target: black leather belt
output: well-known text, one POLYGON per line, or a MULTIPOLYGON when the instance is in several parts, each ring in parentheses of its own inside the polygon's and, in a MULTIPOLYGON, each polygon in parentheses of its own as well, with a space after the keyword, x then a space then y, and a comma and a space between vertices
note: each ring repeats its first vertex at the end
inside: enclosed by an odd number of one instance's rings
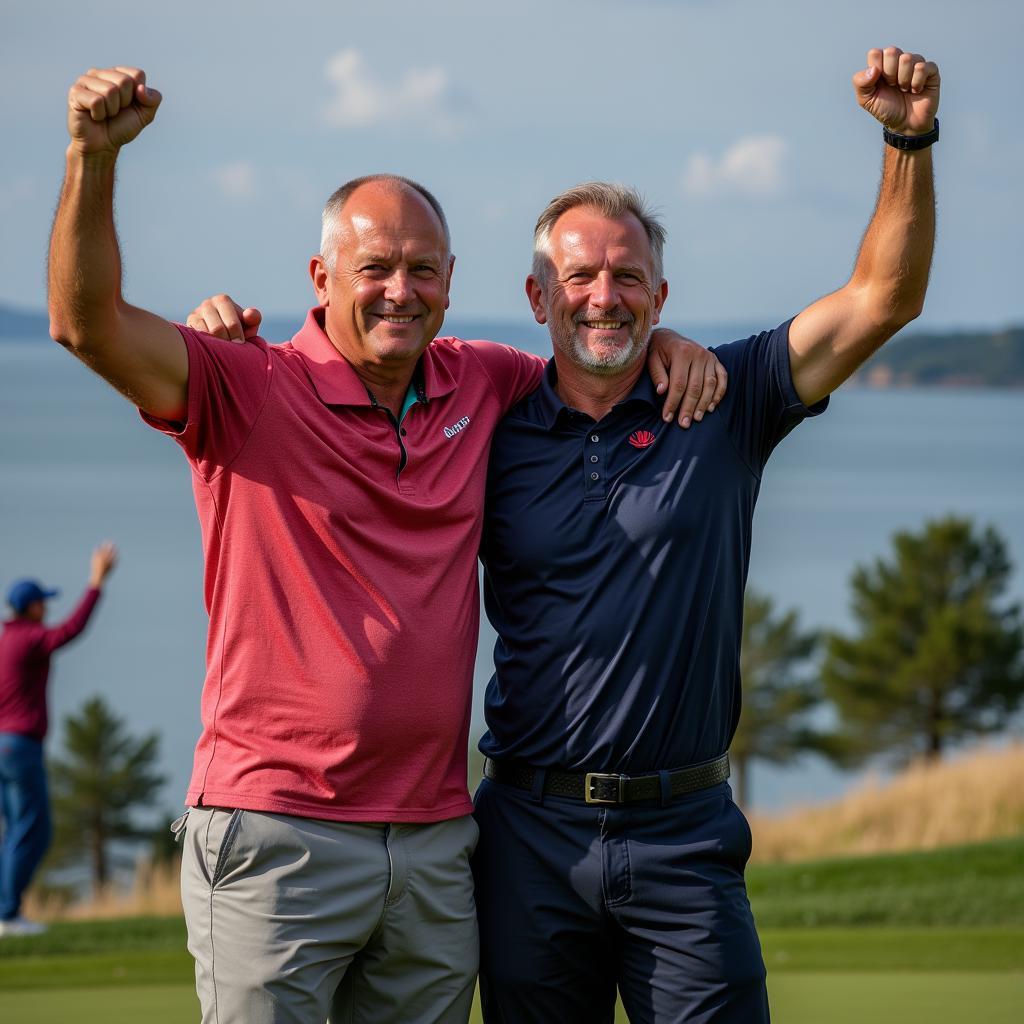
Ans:
MULTIPOLYGON (((575 773, 546 770, 543 791, 545 795, 554 795, 582 800, 588 804, 619 805, 662 799, 661 773, 646 774, 634 776, 601 772, 575 773)), ((670 797, 675 797, 719 784, 727 780, 730 774, 728 753, 712 760, 684 768, 672 770, 667 773, 670 797)), ((509 761, 497 761, 487 758, 484 765, 484 774, 487 779, 532 792, 537 769, 521 762, 509 761)))

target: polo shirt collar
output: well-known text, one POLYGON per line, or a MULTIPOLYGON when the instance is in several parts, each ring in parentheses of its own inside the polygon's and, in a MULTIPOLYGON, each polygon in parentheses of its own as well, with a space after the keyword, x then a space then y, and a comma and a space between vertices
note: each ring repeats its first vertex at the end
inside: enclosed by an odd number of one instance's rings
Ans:
MULTIPOLYGON (((563 402, 557 391, 557 369, 553 356, 548 362, 539 387, 535 393, 538 412, 545 427, 549 430, 553 429, 561 419, 568 419, 574 411, 563 402)), ((628 395, 612 408, 617 409, 630 403, 639 402, 646 403, 656 410, 662 400, 656 391, 649 372, 645 367, 628 395)))
MULTIPOLYGON (((352 366, 336 348, 324 332, 324 307, 315 307, 309 311, 303 326, 292 339, 292 346, 301 356, 317 395, 323 403, 328 405, 373 406, 373 399, 352 366)), ((417 386, 421 381, 426 402, 454 391, 456 383, 454 377, 438 358, 433 341, 420 357, 413 380, 417 386)))

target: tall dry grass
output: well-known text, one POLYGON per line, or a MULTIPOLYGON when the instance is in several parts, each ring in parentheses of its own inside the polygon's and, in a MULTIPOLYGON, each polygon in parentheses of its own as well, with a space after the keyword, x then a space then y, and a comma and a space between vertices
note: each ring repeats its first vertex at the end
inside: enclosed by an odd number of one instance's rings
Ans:
POLYGON ((1018 742, 999 749, 985 748, 934 764, 918 763, 890 781, 870 781, 844 797, 828 804, 795 808, 776 816, 750 815, 754 841, 753 860, 760 862, 788 862, 836 856, 919 850, 1012 836, 1024 832, 1024 744, 1018 742))
MULTIPOLYGON (((1024 832, 1024 742, 997 749, 985 748, 935 764, 917 764, 889 781, 870 781, 844 797, 828 804, 796 808, 776 816, 750 815, 754 841, 754 862, 789 862, 837 856, 918 850, 1012 836, 1024 832)), ((129 888, 111 887, 100 896, 69 904, 56 898, 43 899, 29 891, 25 911, 30 918, 77 920, 152 915, 156 916, 181 915, 178 860, 158 865, 141 862, 129 888)))
POLYGON ((102 892, 80 901, 70 902, 57 896, 40 895, 30 890, 25 896, 25 916, 35 920, 91 920, 145 916, 180 916, 182 912, 180 893, 180 859, 154 865, 147 861, 139 861, 130 887, 110 885, 102 892))

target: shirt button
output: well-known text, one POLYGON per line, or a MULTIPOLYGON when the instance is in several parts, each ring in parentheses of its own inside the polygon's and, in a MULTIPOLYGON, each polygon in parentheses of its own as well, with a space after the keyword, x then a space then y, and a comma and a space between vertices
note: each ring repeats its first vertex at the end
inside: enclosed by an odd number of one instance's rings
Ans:
POLYGON ((600 479, 600 475, 596 472, 592 472, 590 476, 592 481, 596 481, 600 479))
POLYGON ((592 434, 590 440, 596 444, 599 440, 599 435, 595 434, 592 434))
POLYGON ((589 460, 593 463, 595 463, 599 461, 599 457, 596 455, 592 455, 589 460))

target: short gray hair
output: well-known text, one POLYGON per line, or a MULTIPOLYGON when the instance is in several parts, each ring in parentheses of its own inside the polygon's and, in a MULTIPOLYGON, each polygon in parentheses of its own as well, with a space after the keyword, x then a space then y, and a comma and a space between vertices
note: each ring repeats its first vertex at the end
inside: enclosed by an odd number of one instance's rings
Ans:
POLYGON ((403 186, 417 193, 425 199, 439 219, 443 230, 445 246, 445 263, 450 254, 451 248, 450 232, 444 211, 436 197, 422 185, 408 178, 396 174, 378 173, 363 176, 350 180, 337 189, 328 199, 323 209, 320 253, 329 271, 334 272, 340 225, 340 215, 343 208, 354 192, 362 185, 375 182, 387 182, 397 189, 403 186))
POLYGON ((608 218, 615 219, 631 214, 641 223, 647 235, 651 250, 655 287, 659 286, 663 278, 663 253, 667 232, 655 213, 636 189, 617 183, 591 181, 574 186, 551 199, 537 220, 534 235, 533 276, 541 280, 545 278, 550 256, 550 234, 557 220, 569 210, 579 207, 592 207, 608 218))

